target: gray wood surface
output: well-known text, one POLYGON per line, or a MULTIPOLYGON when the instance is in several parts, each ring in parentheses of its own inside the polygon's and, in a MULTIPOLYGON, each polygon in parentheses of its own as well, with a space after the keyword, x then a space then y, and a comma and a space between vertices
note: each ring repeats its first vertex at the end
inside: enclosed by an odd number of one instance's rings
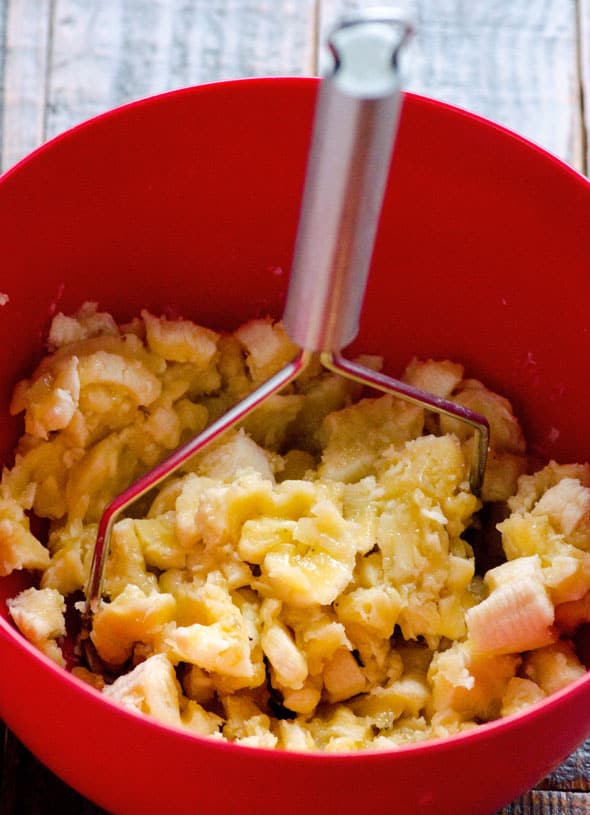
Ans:
MULTIPOLYGON (((0 0, 0 66, 1 164, 5 170, 45 140, 91 116, 140 97, 191 84, 250 75, 297 75, 317 73, 325 64, 326 54, 320 46, 330 25, 340 15, 367 4, 366 0, 0 0)), ((451 102, 491 118, 536 141, 583 171, 586 167, 588 107, 583 105, 590 78, 590 0, 401 0, 396 5, 409 9, 419 29, 406 64, 409 89, 451 102)))
MULTIPOLYGON (((241 76, 318 74, 327 63, 322 44, 331 24, 340 15, 366 5, 391 5, 385 0, 373 4, 360 0, 0 0, 0 168, 5 170, 48 139, 83 120, 128 101, 178 87, 241 76)), ((539 143, 586 174, 588 170, 588 130, 590 126, 590 0, 401 0, 394 4, 412 12, 419 30, 405 63, 408 88, 463 107, 490 118, 539 143)), ((101 811, 66 787, 28 753, 11 734, 5 731, 0 769, 0 815, 55 813, 98 815, 101 811)), ((502 810, 502 815, 590 815, 590 741, 534 790, 502 810)))

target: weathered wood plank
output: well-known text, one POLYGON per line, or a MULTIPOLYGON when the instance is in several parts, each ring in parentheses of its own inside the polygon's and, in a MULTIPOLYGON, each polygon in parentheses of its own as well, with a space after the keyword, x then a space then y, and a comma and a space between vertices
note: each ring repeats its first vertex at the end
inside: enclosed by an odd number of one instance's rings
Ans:
MULTIPOLYGON (((576 166, 582 167, 581 135, 582 129, 579 100, 579 81, 576 45, 576 0, 494 0, 467 3, 461 0, 402 0, 380 4, 413 9, 418 31, 406 62, 408 89, 466 108, 496 121, 535 141, 576 166)), ((371 5, 370 0, 322 0, 319 31, 321 37, 340 14, 371 5)))
POLYGON ((584 793, 549 791, 538 791, 534 790, 523 796, 517 801, 501 810, 497 815, 590 815, 590 793, 584 793))
POLYGON ((32 754, 7 730, 4 750, 5 772, 0 775, 0 814, 5 815, 48 815, 53 812, 62 815, 108 815, 104 811, 87 800, 65 784, 35 759, 32 754))
POLYGON ((50 23, 51 3, 43 0, 12 0, 0 4, 0 37, 4 28, 5 37, 0 40, 6 43, 3 62, 1 163, 4 170, 40 144, 44 136, 46 78, 50 38, 50 23))
POLYGON ((55 0, 52 55, 50 64, 46 137, 57 134, 79 121, 128 101, 167 90, 199 83, 244 76, 302 74, 311 72, 313 65, 314 0, 192 0, 55 0))
POLYGON ((580 102, 584 129, 582 140, 582 148, 585 159, 585 163, 582 169, 587 175, 590 171, 590 0, 578 0, 578 36, 580 71, 580 102))
MULTIPOLYGON (((45 139, 96 113, 138 97, 199 82, 245 75, 315 73, 314 0, 160 0, 11 0, 0 5, 9 11, 4 83, 3 168, 9 166, 45 139)), ((521 0, 466 4, 457 0, 416 0, 412 3, 419 26, 408 87, 489 116, 542 144, 583 169, 583 130, 579 102, 580 85, 575 55, 576 0, 521 0)), ((322 39, 327 26, 342 12, 362 5, 364 0, 322 0, 320 28, 322 39)), ((589 0, 581 0, 583 82, 589 87, 589 0)))
POLYGON ((539 789, 583 792, 590 792, 590 738, 561 765, 539 785, 539 789))
POLYGON ((315 52, 315 0, 172 0, 13 0, 4 0, 0 7, 8 10, 3 97, 4 107, 2 143, 4 170, 44 141, 83 120, 134 99, 188 85, 243 76, 304 74, 313 72, 315 52))
POLYGON ((3 121, 4 117, 3 113, 4 99, 5 72, 6 54, 6 44, 7 38, 6 34, 7 10, 6 3, 0 6, 0 167, 1 165, 1 148, 3 129, 3 121))
POLYGON ((15 811, 17 792, 17 752, 15 748, 16 741, 8 729, 0 722, 0 813, 10 815, 15 811))

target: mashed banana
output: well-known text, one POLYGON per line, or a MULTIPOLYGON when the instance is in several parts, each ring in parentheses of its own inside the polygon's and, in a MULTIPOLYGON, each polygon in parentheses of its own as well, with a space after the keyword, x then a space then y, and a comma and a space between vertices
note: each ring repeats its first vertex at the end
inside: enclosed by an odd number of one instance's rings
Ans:
MULTIPOLYGON (((91 640, 103 669, 95 672, 69 658, 67 667, 113 700, 199 734, 252 746, 302 750, 386 749, 404 743, 453 733, 524 708, 585 673, 571 640, 576 628, 590 618, 590 466, 550 464, 529 476, 523 433, 508 401, 465 375, 457 363, 412 360, 403 379, 487 415, 492 445, 482 496, 483 503, 506 508, 499 525, 504 553, 478 575, 470 536, 481 530, 482 504, 468 489, 472 439, 464 426, 388 396, 364 398, 358 386, 312 365, 298 380, 193 460, 135 512, 115 525, 106 573, 104 602, 95 616, 91 640)), ((0 575, 27 568, 39 574, 39 583, 8 602, 12 618, 23 634, 51 658, 65 667, 66 605, 79 600, 87 578, 98 522, 104 507, 132 481, 221 414, 294 356, 296 350, 278 323, 257 319, 224 336, 184 320, 160 319, 146 312, 125 326, 87 303, 75 317, 56 315, 49 334, 49 351, 32 376, 16 386, 10 412, 24 414, 25 429, 12 468, 4 471, 0 487, 0 575), (46 545, 31 532, 29 515, 50 520, 46 545)), ((379 367, 379 358, 363 357, 364 364, 379 367)))

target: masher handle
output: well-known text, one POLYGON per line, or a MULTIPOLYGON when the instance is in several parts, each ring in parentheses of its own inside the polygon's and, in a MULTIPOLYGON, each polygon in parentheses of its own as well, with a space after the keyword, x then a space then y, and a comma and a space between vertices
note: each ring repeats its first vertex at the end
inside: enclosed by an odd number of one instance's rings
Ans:
POLYGON ((311 351, 340 351, 356 337, 398 120, 401 96, 398 54, 413 30, 408 22, 384 11, 360 14, 339 24, 328 41, 335 59, 334 71, 320 84, 301 212, 283 324, 291 339, 303 349, 311 351))

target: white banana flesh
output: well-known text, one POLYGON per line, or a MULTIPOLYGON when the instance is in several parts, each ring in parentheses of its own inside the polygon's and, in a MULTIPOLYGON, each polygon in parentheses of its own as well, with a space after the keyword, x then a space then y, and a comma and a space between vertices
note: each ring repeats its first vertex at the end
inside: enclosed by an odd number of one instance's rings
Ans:
POLYGON ((543 575, 538 555, 505 563, 487 573, 485 581, 490 589, 490 594, 484 601, 470 609, 466 615, 468 638, 476 652, 491 654, 508 654, 531 650, 550 644, 556 637, 553 627, 555 613, 553 605, 543 581, 543 575))

